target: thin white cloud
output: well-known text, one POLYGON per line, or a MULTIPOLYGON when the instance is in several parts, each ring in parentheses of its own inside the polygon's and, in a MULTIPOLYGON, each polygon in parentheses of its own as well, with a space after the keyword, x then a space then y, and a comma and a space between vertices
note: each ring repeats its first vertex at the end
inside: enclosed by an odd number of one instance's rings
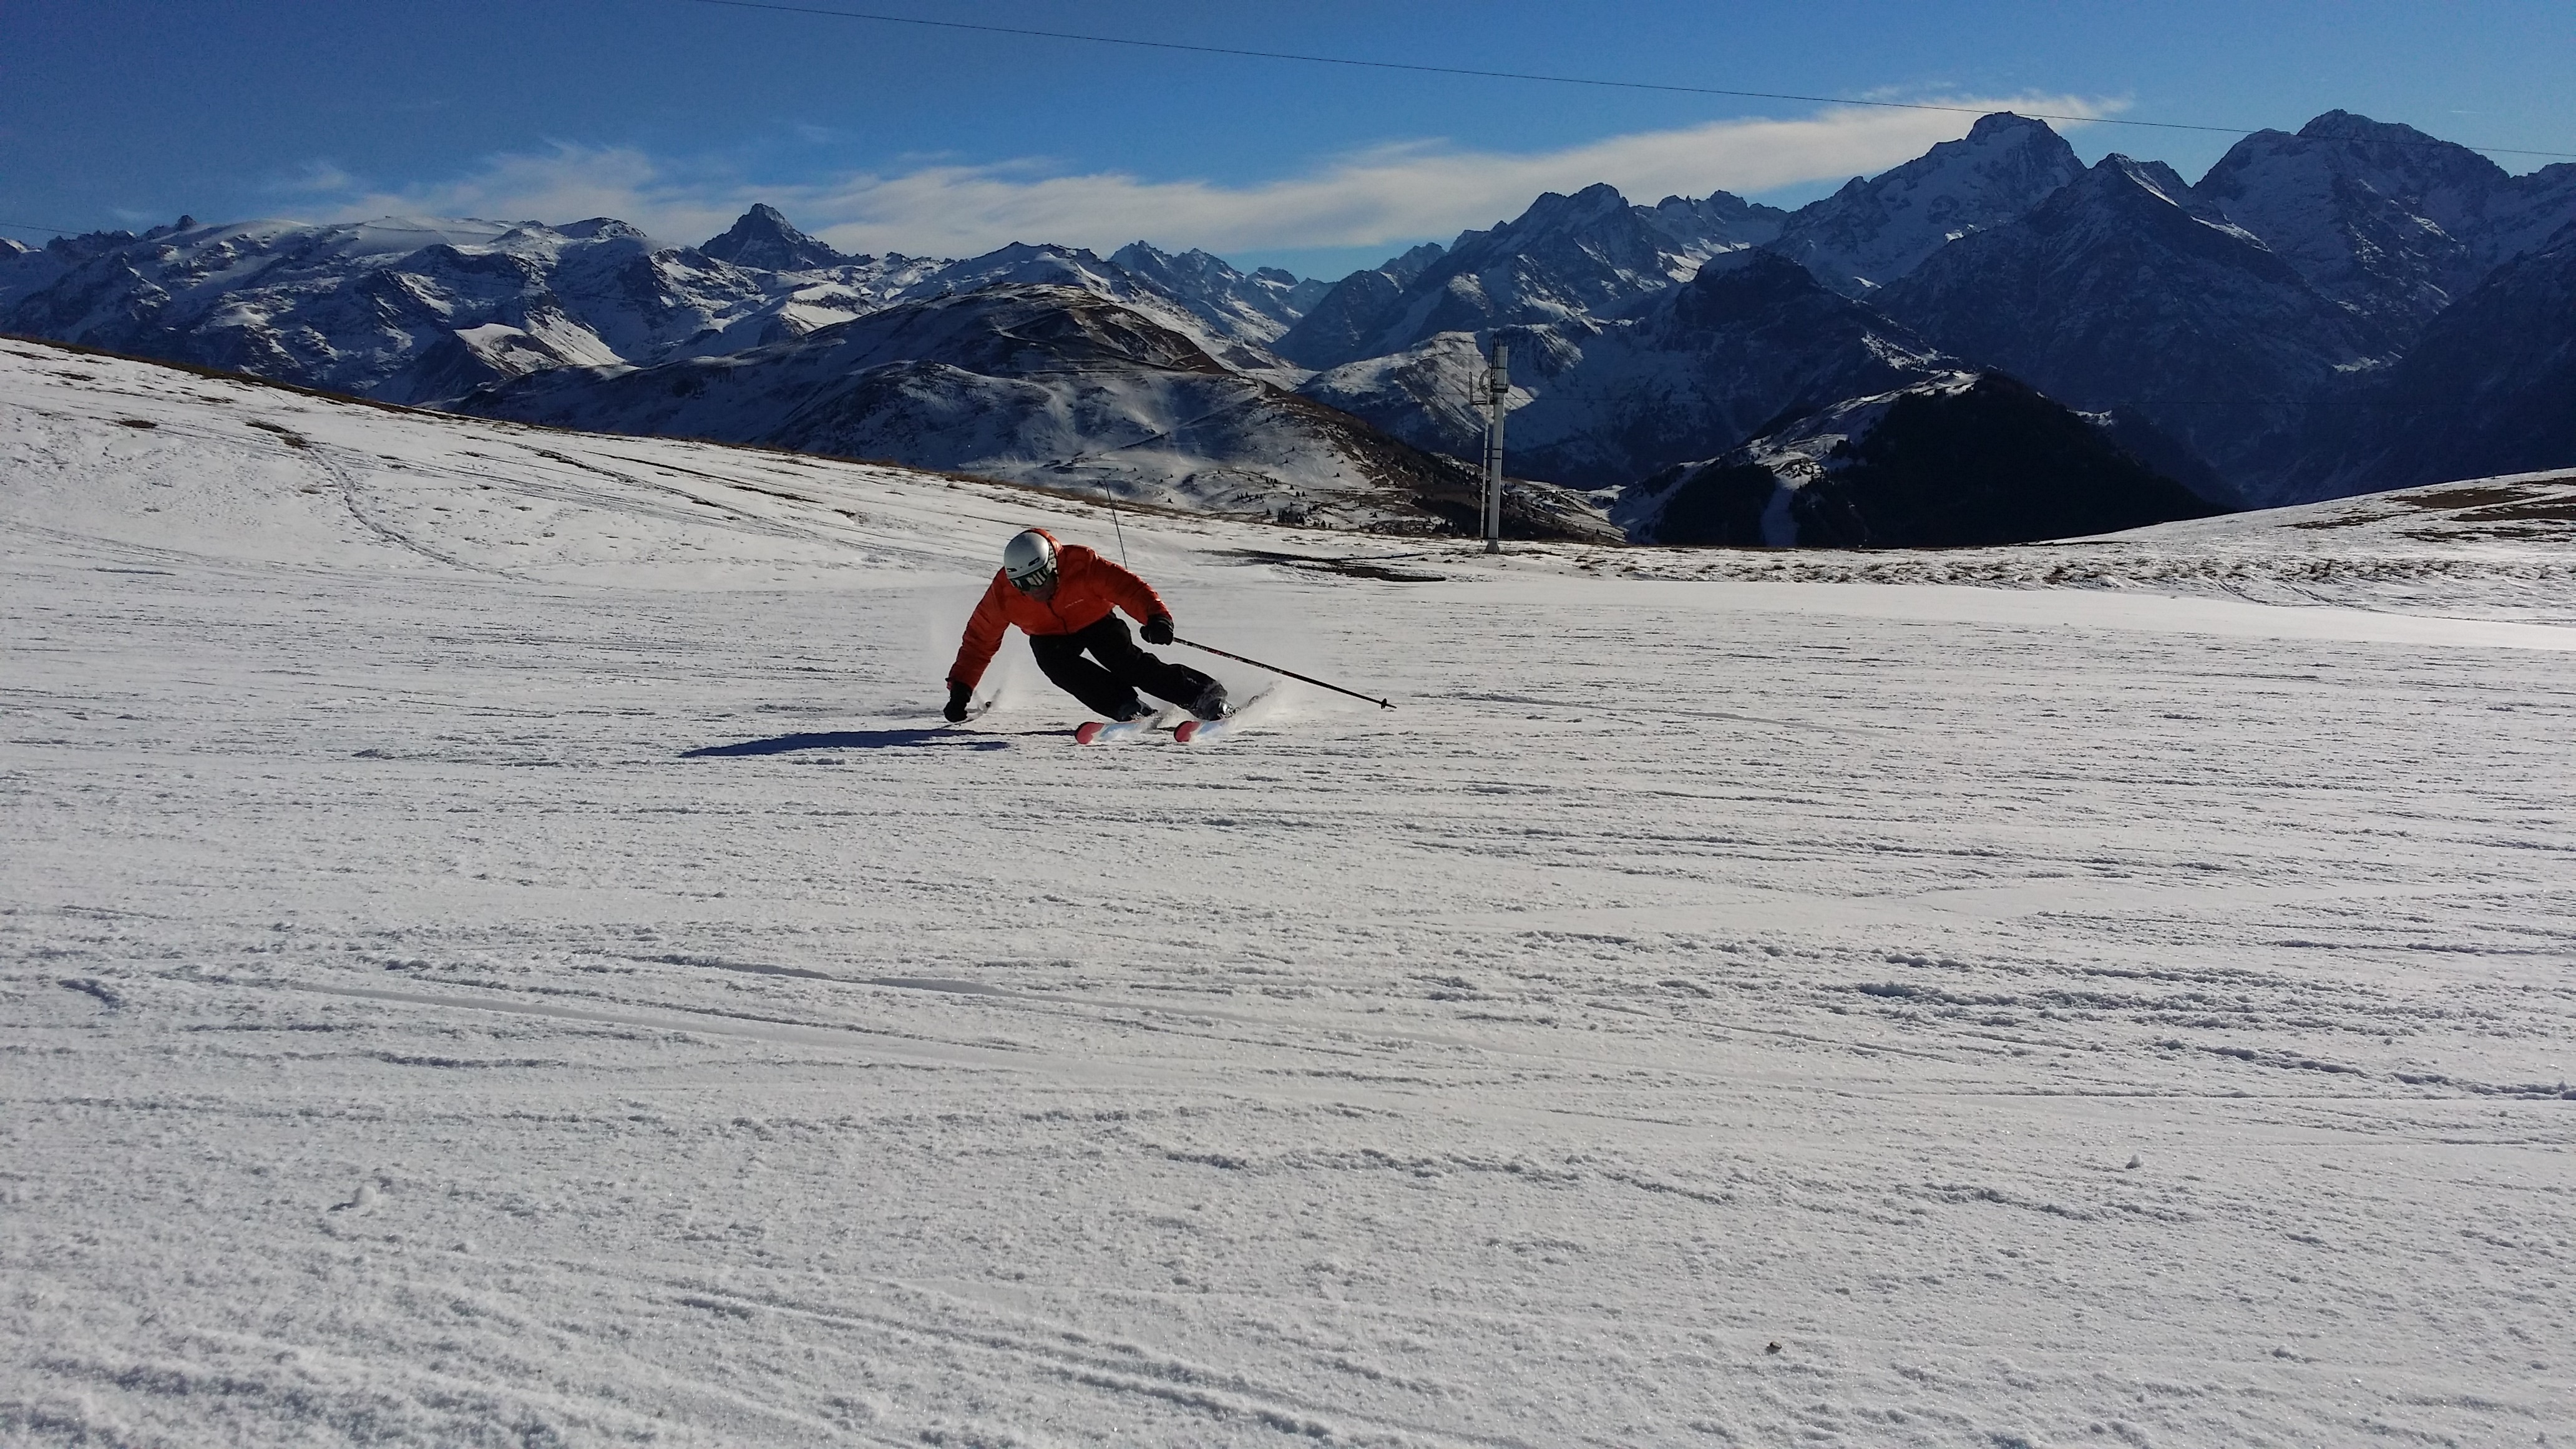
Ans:
POLYGON ((346 193, 358 187, 358 180, 334 162, 327 159, 308 160, 295 174, 274 179, 264 189, 274 193, 334 195, 346 193))
POLYGON ((337 219, 363 219, 389 215, 469 217, 500 221, 565 222, 605 216, 628 220, 652 233, 690 241, 701 239, 687 228, 722 212, 726 203, 709 194, 695 201, 692 192, 723 191, 726 182, 698 186, 638 149, 589 147, 559 142, 540 152, 500 154, 486 159, 477 170, 458 180, 355 195, 335 209, 337 219), (654 224, 665 219, 683 223, 680 231, 664 232, 654 224))
POLYGON ((631 220, 659 239, 692 242, 714 235, 755 200, 777 204, 797 225, 847 251, 959 256, 1017 241, 1066 243, 1104 251, 1141 236, 1165 247, 1229 250, 1372 245, 1484 227, 1519 213, 1537 194, 1607 182, 1638 202, 1721 190, 1751 192, 1884 170, 1966 130, 1976 112, 2006 109, 2098 117, 2113 107, 2072 97, 2025 97, 1949 100, 1964 112, 1836 106, 1793 120, 1740 120, 1617 136, 1540 153, 1473 151, 1434 141, 1392 144, 1334 158, 1300 175, 1243 185, 1149 179, 1125 172, 1056 173, 1042 163, 925 164, 897 172, 852 174, 800 185, 759 185, 734 175, 658 159, 638 150, 558 144, 542 152, 501 154, 456 181, 351 196, 337 211, 346 218, 400 213, 564 221, 604 215, 631 220))

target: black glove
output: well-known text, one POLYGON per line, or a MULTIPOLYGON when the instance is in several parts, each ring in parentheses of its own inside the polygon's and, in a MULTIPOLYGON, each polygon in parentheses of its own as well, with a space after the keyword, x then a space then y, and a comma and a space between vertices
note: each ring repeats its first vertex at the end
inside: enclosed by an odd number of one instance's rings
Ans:
POLYGON ((949 685, 950 695, 943 712, 945 718, 951 722, 960 722, 967 718, 972 691, 970 687, 950 680, 949 685))
POLYGON ((1175 642, 1175 626, 1173 618, 1167 614, 1156 614, 1145 623, 1141 631, 1143 639, 1148 643, 1158 645, 1169 645, 1175 642))

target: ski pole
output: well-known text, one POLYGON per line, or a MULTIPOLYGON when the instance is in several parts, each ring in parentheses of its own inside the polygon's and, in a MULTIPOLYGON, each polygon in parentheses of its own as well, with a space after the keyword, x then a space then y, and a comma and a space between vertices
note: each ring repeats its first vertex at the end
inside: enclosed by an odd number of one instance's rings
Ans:
POLYGON ((1382 708, 1391 710, 1396 707, 1386 700, 1372 697, 1261 661, 1176 636, 1173 642, 1259 668, 1278 675, 1314 685, 1378 705, 1382 708))

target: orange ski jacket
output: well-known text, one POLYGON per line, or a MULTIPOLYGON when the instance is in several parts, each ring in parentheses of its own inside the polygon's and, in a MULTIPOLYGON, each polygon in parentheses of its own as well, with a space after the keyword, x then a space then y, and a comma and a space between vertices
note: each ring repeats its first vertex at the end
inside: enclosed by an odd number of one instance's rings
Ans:
POLYGON ((1135 574, 1081 545, 1058 545, 1056 586, 1052 598, 1042 603, 1014 586, 998 569, 966 626, 960 649, 948 675, 950 683, 974 688, 998 649, 1010 624, 1033 636, 1072 634, 1100 622, 1119 607, 1139 623, 1170 612, 1153 588, 1135 574))

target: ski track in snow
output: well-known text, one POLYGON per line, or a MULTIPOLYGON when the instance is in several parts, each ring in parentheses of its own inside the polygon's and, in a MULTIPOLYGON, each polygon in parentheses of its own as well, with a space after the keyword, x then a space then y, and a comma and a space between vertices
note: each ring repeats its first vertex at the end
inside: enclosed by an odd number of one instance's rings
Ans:
MULTIPOLYGON (((2378 543, 2290 564, 2416 557, 2399 582, 2353 565, 2306 608, 2246 601, 2292 574, 2242 528, 2050 549, 1825 558, 1408 544, 1128 513, 1123 542, 1196 636, 1395 698, 1394 713, 1286 683, 1221 747, 1072 748, 1081 713, 1008 644, 992 712, 939 728, 940 674, 1000 540, 1030 522, 1115 550, 1105 513, 1009 488, 778 455, 410 415, 0 341, 0 1020, 0 1441, 33 1444, 1843 1445, 2563 1444, 2576 1439, 2576 1050, 2576 653, 2562 556, 2378 543)), ((1259 675, 1177 650, 1249 693, 1259 675)))

